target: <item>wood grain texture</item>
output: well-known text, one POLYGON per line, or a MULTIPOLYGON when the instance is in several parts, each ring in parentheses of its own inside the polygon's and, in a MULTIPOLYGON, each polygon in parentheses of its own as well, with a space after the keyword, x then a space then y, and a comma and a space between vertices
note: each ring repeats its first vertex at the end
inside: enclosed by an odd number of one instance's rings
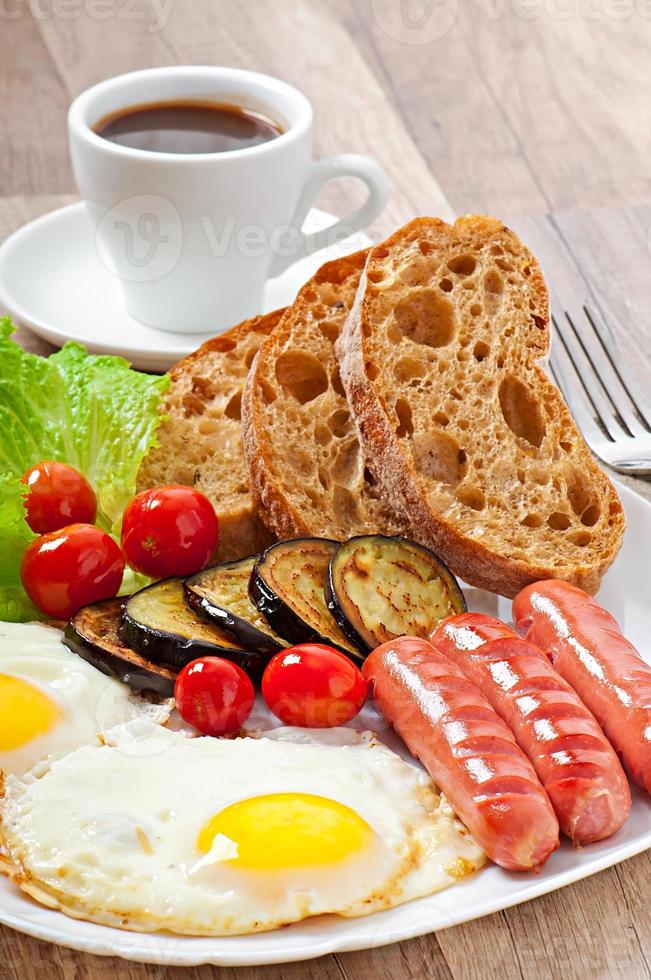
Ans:
MULTIPOLYGON (((407 41, 396 40, 391 12, 397 5, 391 0, 372 0, 370 17, 367 4, 347 4, 345 0, 334 0, 351 31, 359 36, 366 55, 399 108, 417 145, 439 179, 455 210, 499 213, 506 208, 530 214, 558 210, 634 204, 651 196, 651 172, 648 163, 651 146, 651 105, 648 94, 651 10, 644 4, 539 0, 448 0, 428 5, 434 12, 422 28, 404 32, 407 41), (422 39, 444 32, 429 44, 422 39)), ((419 0, 407 0, 417 25, 419 0)))
MULTIPOLYGON (((31 16, 26 3, 0 6, 3 53, 0 74, 0 240, 31 218, 75 199, 67 151, 65 115, 69 99, 99 79, 134 68, 177 63, 225 63, 277 73, 303 88, 316 105, 316 153, 368 152, 380 159, 393 182, 390 204, 372 232, 376 239, 416 213, 491 212, 505 218, 538 253, 554 286, 573 302, 586 291, 597 290, 608 304, 621 346, 647 386, 651 364, 651 166, 651 58, 651 11, 645 3, 566 2, 511 0, 407 1, 407 22, 397 20, 398 0, 244 0, 112 0, 103 7, 88 0, 42 0, 31 16), (21 16, 5 18, 5 10, 18 10, 21 16)), ((80 954, 0 929, 0 977, 15 980, 202 980, 219 976, 233 980, 490 980, 651 977, 650 858, 649 852, 559 892, 493 916, 402 944, 279 967, 233 970, 150 967, 80 954)), ((358 200, 359 190, 351 181, 329 187, 321 203, 341 213, 358 200)), ((43 354, 52 349, 21 328, 20 341, 43 354)), ((651 499, 651 483, 629 480, 630 484, 651 499)))
POLYGON ((0 36, 3 41, 0 80, 0 191, 2 195, 61 193, 71 189, 72 177, 67 155, 67 138, 65 119, 70 94, 47 53, 44 42, 32 18, 24 15, 8 22, 4 22, 0 12, 0 36))

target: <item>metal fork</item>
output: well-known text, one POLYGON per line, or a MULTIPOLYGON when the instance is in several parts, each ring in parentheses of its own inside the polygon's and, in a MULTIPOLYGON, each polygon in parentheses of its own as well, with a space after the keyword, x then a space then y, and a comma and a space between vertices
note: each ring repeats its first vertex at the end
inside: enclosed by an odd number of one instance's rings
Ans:
POLYGON ((605 318, 597 308, 584 306, 571 310, 553 309, 552 320, 554 326, 550 365, 557 384, 561 390, 579 428, 593 452, 617 471, 632 474, 651 474, 651 403, 624 363, 613 334, 605 318))

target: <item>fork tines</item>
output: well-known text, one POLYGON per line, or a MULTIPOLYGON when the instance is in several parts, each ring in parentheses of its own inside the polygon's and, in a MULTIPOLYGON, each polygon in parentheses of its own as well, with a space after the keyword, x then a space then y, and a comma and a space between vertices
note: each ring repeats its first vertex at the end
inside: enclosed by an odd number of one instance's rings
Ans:
POLYGON ((550 361, 551 370, 581 431, 594 452, 616 468, 628 471, 647 472, 651 467, 651 403, 624 363, 610 328, 599 312, 584 305, 570 312, 557 310, 553 311, 554 340, 550 361))
MULTIPOLYGON (((651 431, 651 404, 624 363, 608 327, 595 312, 583 305, 580 318, 566 311, 562 313, 555 312, 552 318, 557 339, 551 354, 552 366, 569 403, 575 401, 572 394, 577 385, 571 385, 566 369, 569 362, 603 430, 612 442, 623 436, 631 438, 648 435, 651 431)), ((575 415, 574 405, 570 404, 571 409, 575 415)))

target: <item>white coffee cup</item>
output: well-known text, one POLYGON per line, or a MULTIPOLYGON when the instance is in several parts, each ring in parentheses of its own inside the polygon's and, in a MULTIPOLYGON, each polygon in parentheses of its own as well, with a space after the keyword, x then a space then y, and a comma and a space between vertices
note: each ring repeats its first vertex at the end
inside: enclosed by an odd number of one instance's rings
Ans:
POLYGON ((378 163, 365 156, 346 154, 311 160, 313 113, 310 102, 297 89, 271 76, 227 67, 185 66, 149 69, 111 78, 85 91, 71 105, 68 118, 71 157, 78 187, 95 228, 98 252, 109 269, 119 277, 128 313, 144 323, 165 331, 217 333, 260 311, 265 283, 299 259, 367 226, 381 211, 388 195, 388 182, 378 163), (282 135, 257 145, 219 153, 168 153, 126 147, 98 135, 93 129, 104 117, 130 107, 180 99, 232 104, 264 115, 281 126, 282 135), (321 187, 334 177, 355 175, 368 186, 366 203, 334 225, 306 236, 300 228, 321 187))

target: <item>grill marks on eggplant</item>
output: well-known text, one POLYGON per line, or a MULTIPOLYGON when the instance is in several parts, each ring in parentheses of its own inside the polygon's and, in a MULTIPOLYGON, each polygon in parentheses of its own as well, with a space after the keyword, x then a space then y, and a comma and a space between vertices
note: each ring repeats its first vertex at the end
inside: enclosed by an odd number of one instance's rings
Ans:
POLYGON ((178 579, 168 579, 149 586, 135 594, 125 603, 119 637, 127 644, 154 660, 180 668, 201 656, 220 656, 235 662, 254 678, 259 676, 266 660, 260 654, 235 641, 217 626, 200 618, 185 602, 183 582, 178 579))
POLYGON ((427 638, 440 620, 466 610, 466 603, 458 583, 447 567, 428 549, 405 538, 379 535, 366 535, 353 538, 339 546, 330 563, 326 593, 328 608, 348 637, 368 651, 399 636, 408 635, 427 638))
POLYGON ((338 546, 337 542, 319 538, 303 538, 277 543, 268 549, 254 567, 250 583, 250 597, 276 632, 286 638, 291 643, 318 642, 334 646, 355 660, 362 659, 359 648, 347 638, 332 616, 326 604, 325 591, 329 563, 338 546))
POLYGON ((65 631, 64 641, 71 650, 103 673, 116 678, 135 690, 155 693, 161 697, 173 697, 176 672, 168 667, 152 662, 122 642, 119 635, 119 630, 124 599, 108 599, 83 608, 72 618, 65 631))
POLYGON ((188 579, 184 584, 186 601, 198 615, 211 621, 239 643, 270 656, 284 648, 288 644, 272 628, 249 596, 249 583, 252 571, 259 557, 255 555, 236 561, 207 568, 188 579))
POLYGON ((149 690, 161 696, 172 696, 177 670, 200 656, 222 656, 238 664, 255 680, 259 679, 269 658, 289 643, 320 642, 337 648, 354 660, 361 661, 369 650, 400 635, 428 636, 443 617, 466 611, 465 599, 452 573, 429 549, 401 537, 363 535, 341 544, 328 539, 307 538, 278 542, 264 553, 205 569, 186 580, 170 579, 153 584, 127 599, 111 599, 81 609, 68 625, 64 639, 69 647, 104 673, 118 678, 136 690, 149 690))

